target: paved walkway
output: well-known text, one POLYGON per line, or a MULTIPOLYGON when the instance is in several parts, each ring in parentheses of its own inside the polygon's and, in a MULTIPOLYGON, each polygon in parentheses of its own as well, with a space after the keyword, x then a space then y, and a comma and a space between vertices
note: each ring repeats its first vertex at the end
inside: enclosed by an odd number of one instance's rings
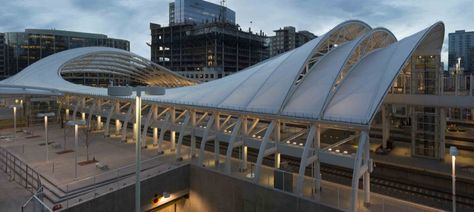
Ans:
POLYGON ((16 211, 20 211, 21 206, 33 195, 23 187, 13 181, 10 181, 9 178, 3 170, 0 170, 0 211, 5 212, 16 211))

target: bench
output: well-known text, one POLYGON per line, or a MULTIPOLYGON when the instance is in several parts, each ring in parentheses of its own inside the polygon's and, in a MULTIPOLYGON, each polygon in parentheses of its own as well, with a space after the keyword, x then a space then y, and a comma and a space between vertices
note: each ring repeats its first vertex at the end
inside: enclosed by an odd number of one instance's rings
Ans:
POLYGON ((32 131, 31 131, 24 129, 23 128, 22 132, 27 135, 32 135, 33 134, 32 131))
POLYGON ((97 166, 95 167, 101 170, 108 170, 108 168, 109 170, 108 165, 102 164, 98 162, 95 164, 97 166))

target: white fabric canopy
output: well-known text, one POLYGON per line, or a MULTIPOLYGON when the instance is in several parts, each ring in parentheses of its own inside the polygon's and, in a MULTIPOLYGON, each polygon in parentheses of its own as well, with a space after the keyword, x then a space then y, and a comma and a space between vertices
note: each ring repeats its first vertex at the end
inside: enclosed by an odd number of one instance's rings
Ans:
MULTIPOLYGON (((440 54, 444 33, 444 24, 440 22, 413 35, 396 42, 395 38, 388 30, 379 28, 373 30, 366 24, 360 21, 347 21, 337 26, 332 30, 298 48, 261 62, 237 73, 221 79, 193 86, 167 89, 165 96, 145 96, 144 100, 231 110, 254 112, 293 117, 361 125, 369 125, 387 92, 406 62, 414 52, 422 54, 440 54), (370 44, 369 39, 376 32, 390 39, 382 44, 370 44), (370 45, 370 50, 361 55, 359 46, 370 45), (345 74, 340 82, 336 84, 343 69, 345 74)), ((107 96, 106 89, 77 85, 64 80, 59 73, 59 69, 75 59, 96 53, 128 53, 122 50, 98 47, 89 47, 69 50, 52 55, 33 64, 14 76, 0 82, 0 87, 13 87, 30 86, 67 93, 84 95, 107 96)), ((1 93, 7 89, 0 89, 1 93)))

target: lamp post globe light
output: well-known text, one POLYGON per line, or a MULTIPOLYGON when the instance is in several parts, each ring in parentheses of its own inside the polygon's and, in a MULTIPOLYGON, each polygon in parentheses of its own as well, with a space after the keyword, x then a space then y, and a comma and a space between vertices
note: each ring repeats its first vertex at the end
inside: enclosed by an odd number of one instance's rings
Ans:
POLYGON ((10 105, 9 108, 13 110, 14 128, 14 133, 13 137, 15 141, 16 140, 17 126, 17 109, 18 109, 22 108, 22 104, 12 104, 14 105, 10 105))
POLYGON ((49 112, 47 113, 39 113, 38 112, 37 117, 44 117, 45 131, 45 139, 46 155, 46 159, 47 163, 49 161, 48 148, 48 117, 52 117, 56 115, 55 114, 54 112, 49 112))
POLYGON ((136 112, 135 116, 136 118, 135 123, 137 127, 135 128, 136 138, 136 171, 135 176, 136 174, 135 191, 135 211, 139 212, 141 207, 140 202, 140 175, 141 169, 140 165, 141 157, 141 137, 139 134, 141 127, 141 105, 142 107, 141 93, 144 92, 148 95, 164 95, 166 91, 163 87, 151 87, 141 86, 137 87, 121 86, 109 86, 107 91, 109 96, 132 96, 134 90, 136 94, 135 105, 135 112, 136 112))
POLYGON ((456 187, 455 185, 456 181, 455 168, 455 164, 456 156, 458 155, 458 151, 456 147, 457 146, 451 146, 450 149, 450 154, 452 158, 452 202, 453 212, 456 212, 456 187))
POLYGON ((78 130, 79 126, 85 126, 86 124, 87 123, 83 120, 78 120, 74 121, 68 121, 67 120, 66 125, 70 126, 74 126, 75 138, 75 145, 74 149, 75 155, 75 179, 77 179, 77 168, 78 160, 77 162, 78 150, 78 130))

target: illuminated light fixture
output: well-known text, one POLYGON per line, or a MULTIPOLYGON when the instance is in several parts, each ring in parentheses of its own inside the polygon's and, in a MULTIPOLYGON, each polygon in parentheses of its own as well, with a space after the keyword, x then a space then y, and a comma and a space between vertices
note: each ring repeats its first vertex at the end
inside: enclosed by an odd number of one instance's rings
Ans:
POLYGON ((298 143, 294 142, 292 143, 295 145, 298 143))
POLYGON ((299 143, 300 146, 303 146, 303 143, 299 143))
POLYGON ((207 128, 207 126, 202 127, 205 128, 207 128))
POLYGON ((329 148, 328 151, 332 151, 332 148, 329 148))
POLYGON ((344 154, 348 154, 348 151, 343 151, 344 154))
POLYGON ((290 141, 286 141, 287 145, 288 144, 292 143, 290 141))
POLYGON ((257 138, 261 139, 261 136, 257 136, 257 138))
POLYGON ((335 152, 340 153, 340 150, 338 149, 336 149, 335 152))
POLYGON ((141 163, 141 136, 137 134, 141 128, 142 124, 142 117, 141 113, 142 105, 142 100, 141 96, 143 91, 147 95, 165 95, 166 91, 163 87, 148 87, 142 86, 133 88, 128 86, 109 86, 107 89, 107 95, 116 97, 119 96, 131 96, 135 90, 135 113, 136 135, 137 133, 136 140, 136 144, 135 169, 136 167, 135 174, 136 178, 135 183, 135 210, 136 212, 140 211, 141 204, 140 203, 141 196, 140 189, 141 180, 140 179, 141 167, 140 169, 141 163))
POLYGON ((452 179, 452 211, 456 211, 456 177, 455 164, 456 156, 458 155, 458 151, 456 146, 450 146, 450 150, 449 151, 452 158, 452 171, 451 175, 452 179))
POLYGON ((255 134, 251 136, 255 138, 257 136, 255 134))

